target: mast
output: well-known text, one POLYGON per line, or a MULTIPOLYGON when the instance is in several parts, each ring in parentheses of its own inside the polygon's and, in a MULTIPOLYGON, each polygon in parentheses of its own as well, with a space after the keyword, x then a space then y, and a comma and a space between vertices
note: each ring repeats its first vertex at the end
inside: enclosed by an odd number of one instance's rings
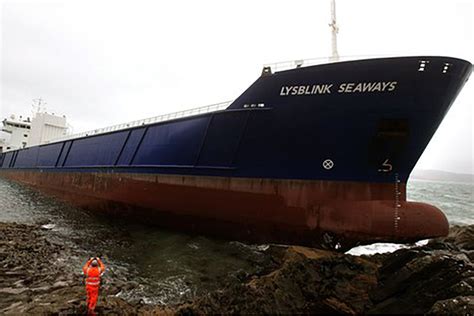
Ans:
POLYGON ((37 113, 39 113, 45 111, 46 109, 45 107, 47 103, 42 99, 40 98, 36 98, 38 99, 33 99, 32 108, 32 117, 35 117, 37 113))
POLYGON ((339 59, 339 55, 337 49, 337 39, 338 27, 336 23, 336 7, 335 0, 331 0, 331 22, 329 25, 331 29, 332 39, 332 54, 330 58, 331 61, 338 61, 339 59))

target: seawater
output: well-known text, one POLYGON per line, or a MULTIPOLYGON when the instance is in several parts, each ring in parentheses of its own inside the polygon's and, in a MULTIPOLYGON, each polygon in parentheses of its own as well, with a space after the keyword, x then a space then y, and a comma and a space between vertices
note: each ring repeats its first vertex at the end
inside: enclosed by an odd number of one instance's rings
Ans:
MULTIPOLYGON (((238 273, 255 271, 264 257, 265 245, 248 245, 238 242, 215 240, 200 236, 194 236, 162 230, 152 227, 134 224, 105 217, 99 217, 86 211, 70 206, 27 187, 0 178, 0 221, 45 225, 52 240, 65 244, 75 250, 76 255, 65 259, 73 270, 80 271, 82 264, 91 256, 101 256, 108 265, 107 278, 114 278, 139 284, 131 290, 122 292, 118 295, 130 300, 142 299, 146 302, 165 304, 182 302, 200 294, 216 289, 229 278, 237 277, 238 273)), ((438 206, 446 215, 451 224, 464 225, 474 224, 473 184, 419 181, 410 181, 407 188, 408 200, 424 202, 438 206)), ((378 252, 394 251, 404 245, 386 244, 376 244, 355 248, 347 253, 357 255, 378 252)))
POLYGON ((413 180, 408 182, 407 189, 407 200, 423 202, 439 207, 447 217, 450 224, 453 225, 470 225, 474 224, 474 183, 443 182, 413 180))

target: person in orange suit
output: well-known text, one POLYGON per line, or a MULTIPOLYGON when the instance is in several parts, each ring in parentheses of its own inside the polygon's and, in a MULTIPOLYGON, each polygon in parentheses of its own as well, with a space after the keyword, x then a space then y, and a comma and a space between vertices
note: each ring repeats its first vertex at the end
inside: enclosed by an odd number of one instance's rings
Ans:
POLYGON ((88 313, 93 314, 97 303, 99 293, 100 281, 101 277, 105 271, 105 266, 101 260, 97 256, 89 259, 86 263, 83 268, 83 272, 85 276, 85 281, 87 297, 87 303, 88 313))

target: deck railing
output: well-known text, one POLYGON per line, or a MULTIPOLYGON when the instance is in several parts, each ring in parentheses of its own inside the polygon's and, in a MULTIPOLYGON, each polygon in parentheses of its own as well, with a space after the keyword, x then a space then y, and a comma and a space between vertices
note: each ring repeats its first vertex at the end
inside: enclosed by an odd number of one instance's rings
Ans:
POLYGON ((344 56, 340 56, 337 60, 330 57, 323 57, 307 59, 301 59, 274 63, 264 64, 264 67, 270 67, 273 73, 274 72, 287 70, 299 68, 311 66, 323 64, 340 62, 356 60, 363 59, 376 58, 389 57, 393 57, 393 55, 383 55, 377 54, 379 55, 362 55, 344 56))
POLYGON ((67 135, 44 142, 45 143, 50 143, 67 140, 88 136, 101 134, 125 129, 140 126, 171 120, 203 114, 222 110, 226 109, 233 101, 227 101, 221 103, 213 104, 201 107, 185 110, 153 117, 129 122, 110 126, 102 128, 79 133, 67 135))

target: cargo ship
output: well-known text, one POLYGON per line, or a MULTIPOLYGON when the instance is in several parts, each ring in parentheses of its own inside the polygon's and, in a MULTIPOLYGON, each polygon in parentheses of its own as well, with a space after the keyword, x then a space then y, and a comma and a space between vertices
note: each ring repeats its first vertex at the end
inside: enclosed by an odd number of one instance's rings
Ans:
POLYGON ((84 208, 116 215, 130 216, 164 227, 246 241, 297 244, 320 247, 346 249, 356 244, 365 244, 377 241, 406 242, 446 235, 448 231, 448 221, 440 210, 428 204, 406 201, 406 183, 414 166, 471 73, 472 65, 467 61, 450 57, 420 56, 343 61, 314 65, 296 62, 291 69, 275 71, 278 67, 266 66, 257 80, 235 100, 231 102, 93 131, 38 145, 4 152, 0 157, 0 176, 27 184, 84 208))

